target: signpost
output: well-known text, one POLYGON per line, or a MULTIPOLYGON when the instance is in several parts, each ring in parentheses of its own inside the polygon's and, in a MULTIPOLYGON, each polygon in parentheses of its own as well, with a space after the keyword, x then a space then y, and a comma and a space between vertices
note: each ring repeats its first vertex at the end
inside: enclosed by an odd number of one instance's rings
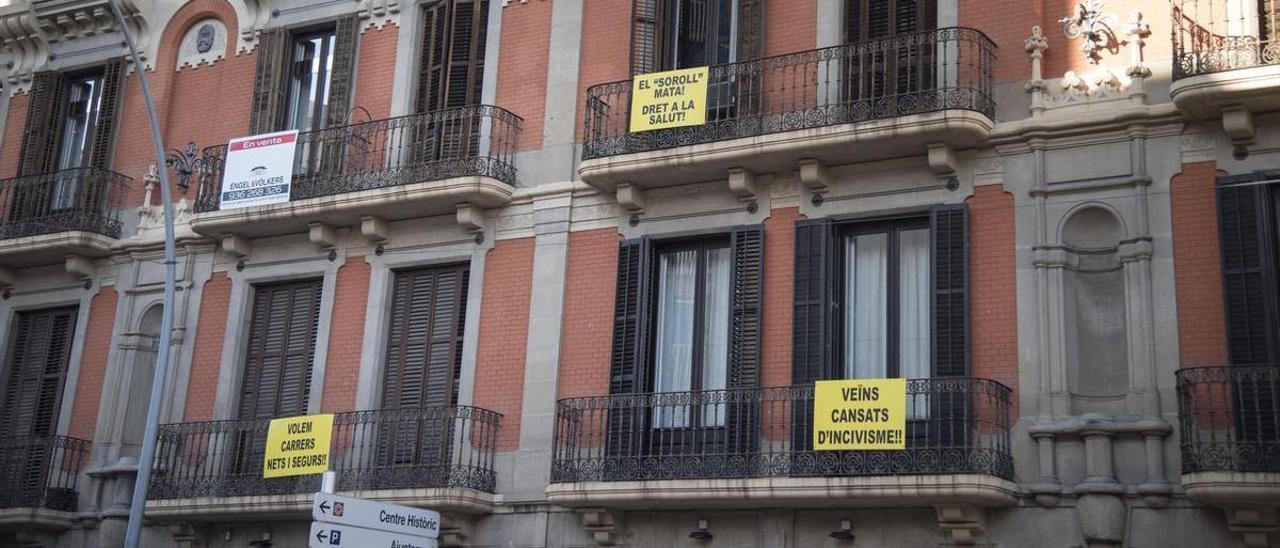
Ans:
POLYGON ((875 379, 860 380, 818 381, 815 385, 813 444, 814 450, 905 450, 906 400, 906 379, 875 379))
POLYGON ((235 139, 229 142, 224 166, 219 208, 223 210, 285 202, 289 201, 296 149, 299 132, 294 130, 235 139))
POLYGON ((311 526, 309 544, 311 548, 437 548, 439 543, 436 539, 355 527, 344 526, 321 522, 313 522, 311 526))
POLYGON ((333 414, 323 414, 275 419, 270 421, 264 455, 263 478, 272 478, 323 473, 329 469, 329 456, 333 423, 334 418, 333 414))
POLYGON ((629 128, 631 133, 679 127, 704 125, 706 117, 709 67, 694 68, 639 75, 634 78, 631 99, 629 128))
POLYGON ((440 525, 440 514, 436 511, 397 505, 380 503, 367 500, 324 493, 316 493, 313 504, 313 519, 318 522, 369 529, 378 529, 384 532, 433 538, 438 538, 440 525))

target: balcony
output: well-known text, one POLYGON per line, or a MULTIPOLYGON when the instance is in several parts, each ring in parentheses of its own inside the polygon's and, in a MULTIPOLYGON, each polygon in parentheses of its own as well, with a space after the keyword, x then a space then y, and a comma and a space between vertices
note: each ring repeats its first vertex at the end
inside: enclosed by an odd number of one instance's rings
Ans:
POLYGON ((517 181, 513 158, 522 118, 496 106, 476 105, 304 132, 299 136, 289 202, 227 210, 220 209, 221 189, 227 145, 205 148, 192 223, 195 231, 212 238, 232 234, 252 237, 304 232, 312 221, 338 226, 358 226, 365 215, 391 220, 453 214, 461 203, 489 209, 509 203, 517 181))
POLYGON ((812 451, 813 386, 757 389, 605 396, 562 400, 558 403, 553 452, 552 484, 547 490, 550 503, 569 507, 640 508, 674 508, 815 507, 969 505, 983 507, 1014 505, 1018 489, 1013 481, 1013 463, 1009 447, 1010 389, 994 381, 966 378, 908 380, 907 450, 900 451, 812 451))
POLYGON ((1182 481, 1188 496, 1208 504, 1225 505, 1280 502, 1280 367, 1271 366, 1188 367, 1177 372, 1177 389, 1180 418, 1182 481))
POLYGON ((4 267, 27 267, 61 262, 69 254, 91 257, 108 256, 113 242, 121 236, 120 205, 132 179, 118 173, 98 168, 76 168, 45 173, 21 176, 0 180, 0 265, 4 267))
MULTIPOLYGON (((494 451, 501 415, 481 408, 458 406, 346 412, 335 415, 330 457, 331 469, 338 473, 337 491, 364 498, 469 514, 490 512, 495 488, 494 451)), ((270 419, 249 419, 161 425, 159 431, 157 451, 147 505, 147 516, 159 518, 180 516, 184 519, 216 519, 250 514, 294 518, 310 512, 311 496, 320 489, 319 475, 265 479, 263 473, 265 443, 270 419)))
POLYGON ((629 131, 632 80, 595 85, 587 90, 583 159, 580 172, 584 181, 610 193, 623 183, 651 188, 724 178, 727 169, 740 168, 759 173, 795 170, 800 159, 815 159, 831 165, 923 154, 929 144, 940 143, 954 149, 972 147, 984 141, 995 123, 992 72, 995 44, 980 31, 966 28, 946 28, 883 39, 710 67, 707 118, 705 125, 634 133, 629 131))
POLYGON ((1173 0, 1173 61, 1171 98, 1179 108, 1197 118, 1210 118, 1222 115, 1223 109, 1256 113, 1280 109, 1280 85, 1276 82, 1280 74, 1280 10, 1264 9, 1265 2, 1250 3, 1233 0, 1173 0))
POLYGON ((77 479, 88 457, 90 442, 62 436, 40 437, 13 437, 0 439, 0 526, 34 526, 48 528, 70 528, 78 507, 77 479))

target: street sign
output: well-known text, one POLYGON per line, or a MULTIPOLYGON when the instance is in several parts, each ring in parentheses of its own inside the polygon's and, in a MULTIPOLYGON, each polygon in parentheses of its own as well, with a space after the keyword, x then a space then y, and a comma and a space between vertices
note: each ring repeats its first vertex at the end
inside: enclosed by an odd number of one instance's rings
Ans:
POLYGON ((439 548, 437 539, 333 524, 321 522, 313 522, 310 531, 309 548, 439 548))
POLYGON ((319 522, 378 530, 390 533, 423 537, 434 539, 438 538, 440 526, 440 513, 431 510, 395 505, 325 493, 316 493, 313 502, 313 519, 319 522))
POLYGON ((334 414, 322 414, 318 415, 300 416, 272 420, 269 424, 264 456, 263 474, 264 478, 271 478, 322 473, 329 469, 329 457, 334 414))

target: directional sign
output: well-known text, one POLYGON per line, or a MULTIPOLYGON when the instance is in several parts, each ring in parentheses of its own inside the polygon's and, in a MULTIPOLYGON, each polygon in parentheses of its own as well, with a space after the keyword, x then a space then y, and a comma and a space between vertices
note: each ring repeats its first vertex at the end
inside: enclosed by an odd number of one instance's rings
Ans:
POLYGON ((311 548, 438 548, 437 539, 333 524, 313 521, 310 532, 309 544, 311 548))
POLYGON ((313 503, 313 519, 320 522, 379 530, 391 533, 411 535, 430 538, 438 538, 441 518, 439 513, 431 510, 381 503, 367 500, 324 493, 316 493, 313 503))

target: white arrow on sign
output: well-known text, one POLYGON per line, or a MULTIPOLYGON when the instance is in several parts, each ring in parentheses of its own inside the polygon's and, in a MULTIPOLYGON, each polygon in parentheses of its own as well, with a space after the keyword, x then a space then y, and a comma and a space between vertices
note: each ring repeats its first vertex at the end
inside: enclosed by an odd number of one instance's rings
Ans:
POLYGON ((325 493, 316 493, 313 502, 313 519, 316 521, 428 538, 438 538, 441 518, 439 513, 431 510, 381 503, 368 500, 325 493))
POLYGON ((437 539, 333 524, 321 522, 313 522, 310 531, 309 548, 438 548, 437 539))

